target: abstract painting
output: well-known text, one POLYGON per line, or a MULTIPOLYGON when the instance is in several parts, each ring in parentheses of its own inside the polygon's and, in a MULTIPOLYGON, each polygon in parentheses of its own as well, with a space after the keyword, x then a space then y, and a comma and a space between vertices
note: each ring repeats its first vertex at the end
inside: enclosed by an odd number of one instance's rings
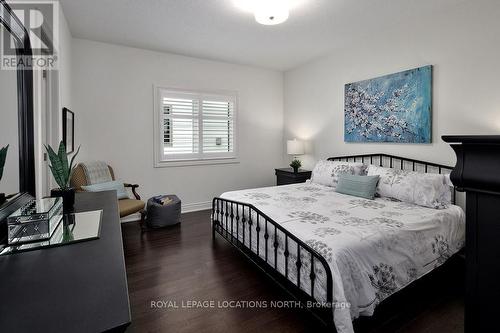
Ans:
POLYGON ((368 80, 352 83, 345 85, 345 119, 344 138, 345 142, 382 142, 405 143, 431 143, 432 76, 432 66, 426 66, 368 80))

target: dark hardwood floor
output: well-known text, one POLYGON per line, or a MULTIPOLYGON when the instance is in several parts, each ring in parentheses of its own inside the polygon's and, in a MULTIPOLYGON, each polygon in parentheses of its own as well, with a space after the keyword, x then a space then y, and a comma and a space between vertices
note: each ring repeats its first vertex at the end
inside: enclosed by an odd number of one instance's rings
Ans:
MULTIPOLYGON (((293 299, 235 249, 219 237, 212 243, 209 211, 183 214, 181 226, 147 232, 141 237, 139 225, 133 222, 122 225, 132 316, 132 323, 127 332, 323 332, 323 328, 311 314, 304 310, 279 308, 182 308, 189 301, 209 301, 220 302, 233 300, 258 301, 284 301, 293 299), (159 301, 171 302, 167 308, 156 308, 150 303, 159 301), (179 308, 172 308, 174 301, 179 308)), ((355 320, 355 332, 423 332, 430 333, 463 332, 463 263, 457 258, 449 263, 446 268, 425 277, 380 305, 373 317, 355 320)))

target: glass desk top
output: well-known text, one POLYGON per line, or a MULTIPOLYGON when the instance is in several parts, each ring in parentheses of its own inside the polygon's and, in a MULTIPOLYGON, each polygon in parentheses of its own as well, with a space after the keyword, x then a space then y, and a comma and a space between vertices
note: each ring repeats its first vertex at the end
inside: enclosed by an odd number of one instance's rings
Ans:
POLYGON ((51 247, 61 246, 84 241, 98 239, 100 236, 101 223, 102 217, 102 210, 98 210, 64 215, 63 219, 54 232, 51 238, 43 241, 20 244, 5 247, 0 250, 0 255, 5 255, 51 247))

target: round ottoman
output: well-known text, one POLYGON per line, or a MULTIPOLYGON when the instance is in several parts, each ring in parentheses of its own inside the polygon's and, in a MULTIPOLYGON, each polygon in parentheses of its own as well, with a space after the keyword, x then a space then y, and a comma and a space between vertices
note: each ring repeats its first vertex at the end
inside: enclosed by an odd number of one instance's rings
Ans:
POLYGON ((146 225, 151 228, 158 228, 175 225, 180 223, 181 207, 181 200, 175 195, 166 195, 154 197, 149 199, 147 203, 147 214, 146 225))

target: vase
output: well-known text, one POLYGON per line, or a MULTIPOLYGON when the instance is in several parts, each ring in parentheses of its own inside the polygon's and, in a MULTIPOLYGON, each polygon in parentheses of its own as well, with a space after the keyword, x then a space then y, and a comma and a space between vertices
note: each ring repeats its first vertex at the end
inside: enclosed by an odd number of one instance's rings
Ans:
POLYGON ((299 167, 293 167, 293 169, 294 173, 298 173, 299 167))
POLYGON ((0 205, 2 205, 6 200, 6 198, 5 193, 0 193, 0 205))
POLYGON ((74 241, 74 237, 73 230, 75 227, 75 215, 73 214, 65 214, 63 218, 63 242, 66 243, 74 241))
POLYGON ((72 213, 74 211, 75 195, 75 191, 72 187, 68 189, 64 189, 64 190, 59 189, 55 189, 51 190, 51 197, 62 197, 63 203, 63 213, 66 214, 72 213))

